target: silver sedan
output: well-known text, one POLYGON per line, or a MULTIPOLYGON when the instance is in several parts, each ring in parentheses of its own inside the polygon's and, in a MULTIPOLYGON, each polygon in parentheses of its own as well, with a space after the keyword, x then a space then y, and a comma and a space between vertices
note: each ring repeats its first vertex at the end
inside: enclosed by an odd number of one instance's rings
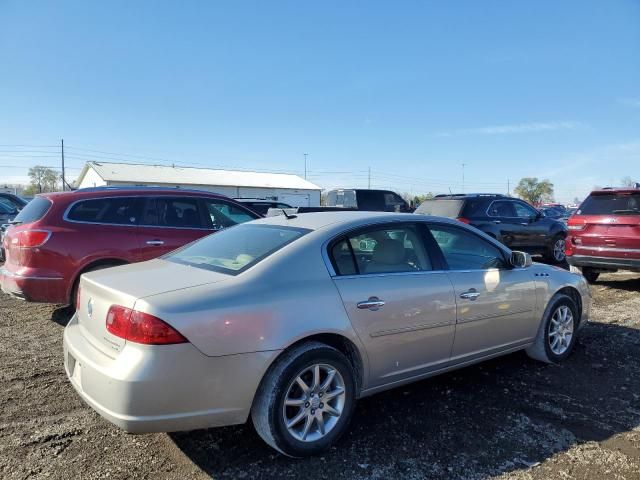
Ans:
POLYGON ((405 214, 358 212, 326 212, 266 218, 229 228, 191 244, 160 259, 83 274, 78 294, 78 309, 63 333, 66 374, 82 398, 105 418, 130 433, 174 431, 245 423, 250 416, 259 435, 272 447, 289 456, 306 456, 328 449, 346 430, 358 398, 524 348, 529 356, 545 362, 560 362, 571 353, 579 329, 589 320, 590 296, 584 277, 553 267, 533 263, 527 253, 513 252, 477 230, 449 219, 405 214))

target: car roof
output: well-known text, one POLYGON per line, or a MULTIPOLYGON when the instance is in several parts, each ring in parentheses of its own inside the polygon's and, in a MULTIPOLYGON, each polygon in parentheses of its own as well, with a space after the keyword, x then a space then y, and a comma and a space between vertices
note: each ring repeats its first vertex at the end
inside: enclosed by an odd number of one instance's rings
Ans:
POLYGON ((289 226, 314 230, 318 230, 328 226, 343 227, 366 225, 370 223, 405 221, 409 222, 435 220, 446 223, 459 224, 457 221, 443 217, 436 217, 424 215, 408 213, 380 212, 360 211, 330 211, 326 212, 314 212, 298 214, 291 216, 279 215, 256 220, 252 223, 260 224, 284 226, 289 226))
POLYGON ((606 187, 608 188, 597 189, 592 191, 591 194, 599 195, 600 194, 623 193, 627 194, 634 193, 640 193, 640 188, 628 187, 606 187))
POLYGON ((98 187, 75 190, 71 191, 45 193, 37 195, 53 201, 76 200, 86 198, 99 198, 119 196, 169 195, 182 196, 200 196, 212 198, 222 198, 233 201, 234 200, 223 195, 203 190, 166 187, 154 187, 137 186, 133 187, 98 187))
POLYGON ((505 198, 509 199, 514 197, 510 197, 503 194, 493 193, 457 193, 455 194, 439 194, 435 196, 432 200, 448 199, 454 199, 477 198, 505 198))

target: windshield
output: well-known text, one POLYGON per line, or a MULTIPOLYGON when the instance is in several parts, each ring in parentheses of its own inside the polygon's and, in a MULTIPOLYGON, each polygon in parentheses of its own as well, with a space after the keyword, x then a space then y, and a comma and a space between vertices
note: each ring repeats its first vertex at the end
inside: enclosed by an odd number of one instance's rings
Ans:
POLYGON ((237 274, 249 268, 310 231, 306 229, 268 225, 243 224, 229 228, 208 236, 185 247, 162 257, 166 260, 195 267, 233 275, 237 274))
POLYGON ((609 194, 602 194, 592 195, 587 198, 576 213, 579 215, 640 215, 640 193, 613 193, 609 194))
POLYGON ((15 218, 13 222, 23 224, 35 222, 43 218, 46 213, 52 205, 51 201, 43 197, 37 196, 26 205, 15 218))

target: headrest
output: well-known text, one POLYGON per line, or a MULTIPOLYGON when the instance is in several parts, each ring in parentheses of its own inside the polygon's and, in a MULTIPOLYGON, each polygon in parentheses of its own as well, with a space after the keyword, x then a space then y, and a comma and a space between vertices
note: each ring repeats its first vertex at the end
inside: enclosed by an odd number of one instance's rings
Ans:
POLYGON ((390 265, 402 263, 405 259, 405 249, 402 241, 391 239, 384 239, 375 245, 372 257, 372 261, 381 264, 388 264, 390 265))

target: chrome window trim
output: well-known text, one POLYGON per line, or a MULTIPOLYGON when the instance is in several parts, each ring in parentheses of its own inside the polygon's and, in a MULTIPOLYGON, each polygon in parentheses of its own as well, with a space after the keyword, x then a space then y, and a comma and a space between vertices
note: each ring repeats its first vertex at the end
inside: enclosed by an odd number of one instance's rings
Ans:
MULTIPOLYGON (((212 200, 214 199, 206 196, 190 195, 154 195, 142 194, 138 195, 129 195, 109 196, 81 199, 74 201, 68 206, 63 215, 63 220, 70 223, 107 226, 130 227, 159 228, 165 229, 194 230, 216 232, 222 229, 217 229, 197 227, 187 227, 169 226, 140 224, 122 224, 116 223, 94 222, 73 220, 68 217, 69 212, 77 203, 85 201, 106 199, 129 198, 140 198, 144 199, 151 198, 160 198, 164 197, 181 198, 191 198, 208 200, 212 200)), ((222 199, 223 203, 228 200, 222 199)), ((232 206, 237 206, 232 202, 232 206)))

